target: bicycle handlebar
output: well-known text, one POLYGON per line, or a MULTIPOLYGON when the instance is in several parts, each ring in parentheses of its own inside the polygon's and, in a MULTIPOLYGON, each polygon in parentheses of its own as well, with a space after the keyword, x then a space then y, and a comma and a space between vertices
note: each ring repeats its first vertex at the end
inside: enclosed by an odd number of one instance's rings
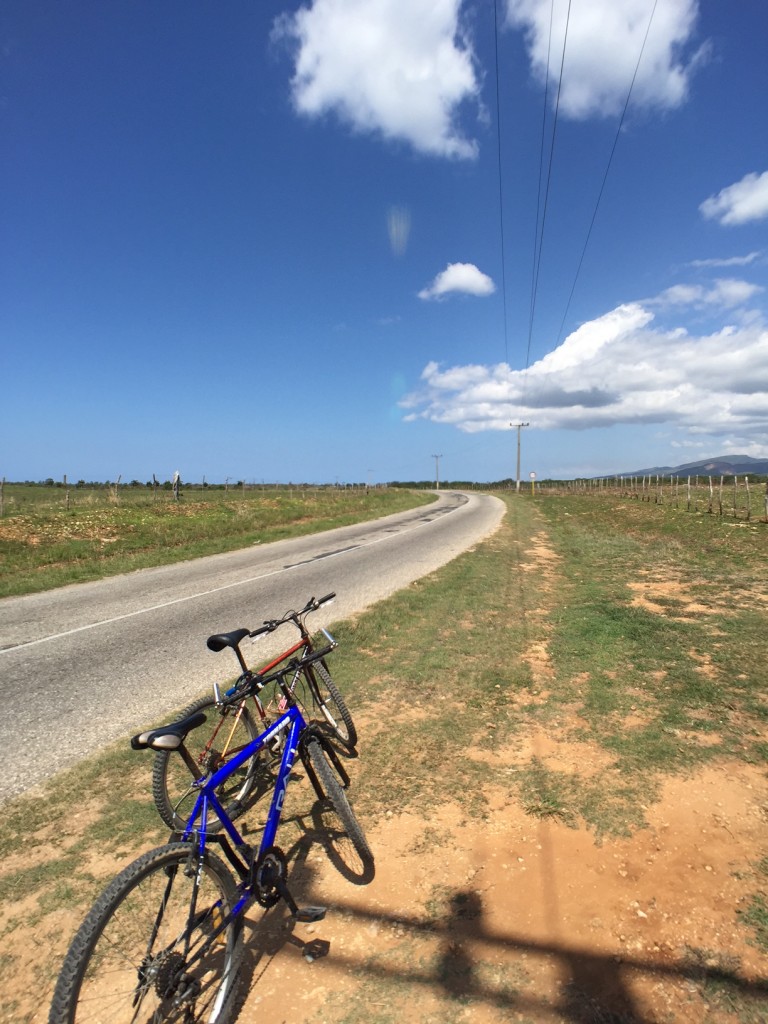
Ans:
POLYGON ((303 609, 297 612, 292 610, 286 613, 281 619, 265 620, 262 626, 258 627, 254 630, 249 632, 250 639, 273 631, 286 622, 291 621, 295 622, 303 616, 312 611, 318 610, 323 605, 333 600, 336 596, 335 592, 331 592, 320 598, 311 597, 303 609))

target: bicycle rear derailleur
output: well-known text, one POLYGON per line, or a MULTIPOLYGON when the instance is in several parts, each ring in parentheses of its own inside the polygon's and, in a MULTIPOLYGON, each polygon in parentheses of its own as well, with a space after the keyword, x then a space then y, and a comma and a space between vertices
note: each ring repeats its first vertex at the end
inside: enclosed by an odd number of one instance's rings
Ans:
POLYGON ((300 922, 312 922, 322 920, 326 912, 326 907, 314 906, 299 908, 287 887, 287 863, 284 853, 274 845, 262 853, 253 865, 251 879, 255 897, 260 905, 266 908, 274 906, 281 898, 285 901, 294 917, 300 922))

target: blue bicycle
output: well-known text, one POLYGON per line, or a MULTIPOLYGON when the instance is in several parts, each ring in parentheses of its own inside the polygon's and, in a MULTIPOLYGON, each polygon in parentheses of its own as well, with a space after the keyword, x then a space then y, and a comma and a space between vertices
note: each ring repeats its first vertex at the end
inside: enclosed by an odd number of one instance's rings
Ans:
MULTIPOLYGON (((109 1024, 162 1022, 226 1024, 237 1009, 238 978, 243 959, 242 918, 254 901, 266 909, 283 899, 297 921, 318 921, 326 914, 323 907, 298 907, 288 887, 287 857, 275 844, 288 782, 297 757, 301 760, 319 799, 330 805, 368 873, 373 869, 373 855, 344 792, 349 780, 333 744, 319 726, 305 721, 287 680, 298 664, 290 663, 271 675, 258 677, 259 685, 276 682, 283 694, 286 709, 276 721, 213 774, 199 779, 194 807, 182 832, 172 833, 169 843, 144 854, 121 872, 98 899, 72 941, 57 982, 49 1018, 50 1024, 109 1024), (253 848, 242 838, 216 793, 243 764, 276 741, 281 741, 282 754, 267 819, 258 849, 253 848), (220 830, 213 833, 207 824, 215 816, 220 830)), ((176 750, 184 757, 186 737, 206 720, 200 711, 175 723, 137 735, 130 741, 135 749, 176 750)), ((323 659, 330 647, 304 658, 302 665, 323 659)), ((236 703, 242 696, 237 690, 229 699, 236 703)))

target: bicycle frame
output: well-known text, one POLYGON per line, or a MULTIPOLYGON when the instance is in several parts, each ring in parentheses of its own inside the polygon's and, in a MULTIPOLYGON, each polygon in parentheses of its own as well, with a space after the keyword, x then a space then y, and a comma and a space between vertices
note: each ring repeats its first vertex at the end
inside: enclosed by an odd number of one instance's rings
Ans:
POLYGON ((193 808, 182 835, 184 841, 190 840, 197 832, 200 854, 204 851, 208 833, 206 826, 208 818, 208 808, 212 807, 239 853, 247 845, 217 798, 215 790, 243 764, 284 730, 288 730, 272 798, 257 856, 273 846, 279 824, 289 776, 299 750, 300 737, 307 728, 307 724, 297 705, 290 705, 277 721, 244 747, 202 784, 193 808), (198 830, 194 825, 199 821, 201 826, 198 830))
MULTIPOLYGON (((293 677, 287 688, 289 693, 293 694, 298 680, 303 670, 304 663, 307 657, 311 655, 311 636, 307 633, 291 647, 278 655, 275 659, 259 668, 253 675, 256 679, 263 677, 299 651, 303 651, 293 671, 293 677)), ((266 713, 257 691, 244 696, 238 707, 230 735, 223 748, 222 753, 231 753, 229 744, 241 710, 245 705, 248 696, 252 696, 262 723, 267 718, 266 713)), ((320 629, 332 647, 336 647, 336 642, 327 630, 320 629)), ((218 684, 214 684, 214 693, 218 704, 220 700, 218 684)), ((237 684, 224 695, 228 696, 235 691, 237 684)), ((234 748, 236 754, 240 753, 244 748, 234 748)), ((242 764, 244 760, 238 760, 236 768, 242 764)), ((208 746, 213 742, 213 735, 208 746)))

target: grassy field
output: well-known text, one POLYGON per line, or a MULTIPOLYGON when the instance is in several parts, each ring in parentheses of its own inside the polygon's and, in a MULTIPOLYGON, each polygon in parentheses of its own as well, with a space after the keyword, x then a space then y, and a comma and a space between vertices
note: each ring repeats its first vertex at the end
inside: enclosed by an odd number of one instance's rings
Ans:
MULTIPOLYGON (((765 655, 768 556, 749 526, 598 495, 531 498, 506 494, 508 514, 498 532, 472 551, 334 631, 341 645, 333 657, 334 674, 361 728, 361 757, 352 764, 355 811, 378 837, 377 859, 386 867, 385 826, 391 816, 424 821, 417 859, 430 849, 433 880, 423 903, 422 932, 439 928, 456 881, 450 874, 457 834, 440 818, 440 808, 461 807, 462 827, 490 837, 499 824, 494 800, 502 786, 510 809, 534 822, 589 836, 592 849, 642 838, 669 779, 699 778, 706 771, 750 772, 763 781, 768 753, 765 655), (544 736, 552 747, 580 751, 570 768, 530 750, 530 735, 544 736)), ((5 828, 0 839, 0 932, 6 940, 0 970, 17 982, 0 997, 5 1020, 32 1021, 29 992, 49 992, 70 934, 94 896, 122 864, 165 838, 149 798, 149 760, 122 745, 5 808, 5 828), (54 960, 38 955, 51 946, 54 960)), ((712 927, 711 944, 688 942, 669 952, 654 992, 680 984, 691 1016, 669 1013, 663 1020, 755 1024, 768 1018, 768 978, 747 980, 738 953, 712 927)), ((420 939, 396 931, 386 951, 372 942, 349 985, 358 995, 344 1021, 457 1020, 482 994, 454 991, 436 966, 431 981, 444 1005, 418 1014, 425 983, 364 981, 384 976, 386 956, 417 957, 420 939)), ((717 911, 747 946, 768 953, 768 839, 744 855, 733 820, 734 844, 727 870, 742 888, 739 904, 717 911)), ((585 1003, 568 1015, 537 1016, 532 1010, 502 1019, 526 1021, 607 1021, 628 1024, 649 1018, 585 1003)), ((503 1006, 529 1006, 537 983, 516 960, 503 1006)), ((701 892, 699 901, 722 904, 721 889, 701 892)), ((300 814, 285 827, 301 838, 300 814)), ((415 908, 423 898, 406 878, 415 908)))
POLYGON ((59 586, 315 532, 383 516, 433 500, 431 493, 394 489, 298 488, 244 489, 201 489, 183 492, 177 502, 171 491, 129 487, 118 489, 64 488, 5 484, 4 516, 0 519, 0 597, 46 590, 59 586))

